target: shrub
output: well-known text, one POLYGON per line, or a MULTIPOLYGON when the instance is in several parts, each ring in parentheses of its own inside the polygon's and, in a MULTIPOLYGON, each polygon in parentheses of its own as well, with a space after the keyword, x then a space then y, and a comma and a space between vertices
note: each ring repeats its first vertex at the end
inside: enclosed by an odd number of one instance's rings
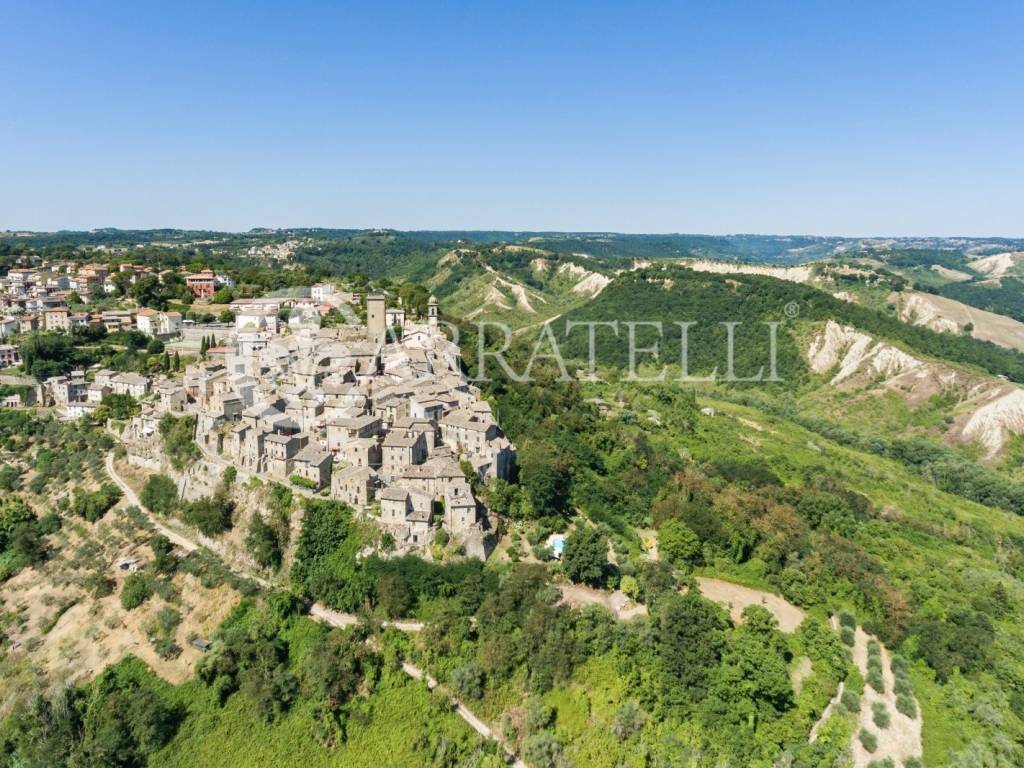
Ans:
POLYGON ((533 735, 526 739, 523 746, 523 756, 527 763, 535 768, 556 768, 562 764, 562 744, 552 733, 544 731, 533 735))
POLYGON ((863 728, 859 733, 858 737, 862 745, 868 753, 873 753, 877 750, 878 744, 877 736, 873 733, 863 728))
POLYGON ((852 648, 855 643, 855 634, 854 630, 845 626, 841 628, 840 635, 841 641, 847 646, 852 648))
POLYGON ((55 533, 61 529, 62 525, 62 521, 59 515, 55 512, 50 512, 39 518, 37 526, 38 530, 41 535, 46 535, 55 533))
POLYGON ((316 490, 318 487, 318 483, 302 476, 296 475, 289 476, 289 481, 296 486, 306 488, 310 490, 316 490))
POLYGON ((470 663, 456 668, 452 671, 451 678, 452 689, 462 698, 477 699, 482 698, 484 678, 482 671, 474 664, 470 663))
POLYGON ((554 717, 554 713, 551 707, 547 705, 540 699, 532 696, 527 702, 526 709, 526 718, 525 723, 527 731, 531 733, 541 731, 550 725, 554 717))
POLYGON ((917 715, 917 706, 915 700, 912 695, 905 694, 901 694, 896 696, 895 706, 898 711, 910 719, 916 719, 917 715))
POLYGON ((845 689, 852 691, 858 695, 862 695, 864 690, 864 679, 862 673, 855 663, 850 662, 847 668, 845 680, 845 689))
POLYGON ((126 579, 122 587, 120 598, 122 606, 127 610, 133 610, 141 605, 153 595, 152 586, 147 578, 139 574, 131 574, 126 579))
POLYGON ((911 682, 906 676, 900 675, 896 675, 894 682, 894 692, 898 695, 912 695, 913 689, 911 682))
POLYGON ((841 704, 847 712, 854 713, 860 712, 861 706, 861 700, 859 694, 845 688, 841 698, 841 704))
POLYGON ((237 469, 233 466, 228 466, 224 471, 222 477, 222 481, 226 487, 230 487, 233 484, 237 477, 237 469))
POLYGON ((877 701, 872 704, 872 718, 875 725, 881 729, 885 729, 889 727, 891 723, 891 717, 886 706, 883 702, 877 701))
POLYGON ((838 613, 839 626, 849 628, 851 631, 856 629, 856 618, 850 613, 846 611, 842 611, 838 613))
POLYGON ((179 611, 169 606, 165 606, 157 614, 155 618, 156 627, 157 631, 165 635, 172 635, 175 631, 181 621, 181 615, 179 611))
POLYGON ((644 722, 644 713, 637 702, 629 700, 621 705, 615 715, 612 725, 612 730, 615 736, 621 741, 626 741, 642 729, 644 722))
POLYGON ((154 644, 154 648, 159 657, 165 660, 170 660, 176 658, 180 655, 182 649, 176 643, 172 637, 166 636, 158 637, 154 644))
POLYGON ((903 761, 903 768, 924 768, 923 761, 918 757, 910 757, 903 761))
POLYGON ((868 764, 868 768, 895 768, 895 764, 892 758, 886 758, 882 759, 871 760, 868 764))
POLYGON ((869 685, 877 692, 881 694, 885 692, 883 679, 881 671, 877 669, 870 669, 866 678, 869 685))
POLYGON ((899 655, 894 655, 891 660, 891 670, 894 675, 905 675, 909 673, 909 665, 906 659, 899 655))
POLYGON ((91 574, 85 579, 84 586, 91 595, 96 598, 102 598, 112 594, 116 585, 113 579, 101 572, 96 572, 91 574))

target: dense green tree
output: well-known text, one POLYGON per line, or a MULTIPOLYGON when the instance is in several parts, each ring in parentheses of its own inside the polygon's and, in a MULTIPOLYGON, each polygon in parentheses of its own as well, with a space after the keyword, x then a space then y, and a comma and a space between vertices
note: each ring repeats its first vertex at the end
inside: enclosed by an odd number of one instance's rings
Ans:
POLYGON ((667 561, 680 568, 689 568, 699 563, 702 551, 700 541, 695 533, 682 520, 668 520, 659 527, 657 538, 659 555, 667 561))
POLYGON ((180 721, 180 715, 164 703, 157 694, 126 676, 120 676, 117 669, 110 669, 94 682, 84 720, 81 746, 77 762, 84 766, 111 768, 142 768, 147 764, 148 756, 168 742, 173 736, 180 721))
POLYGON ((777 630, 777 622, 769 611, 762 606, 754 605, 746 608, 743 613, 743 624, 729 634, 720 665, 710 688, 714 706, 719 707, 718 714, 734 725, 744 725, 752 731, 760 721, 775 719, 793 705, 793 695, 788 672, 788 649, 785 637, 777 630))
POLYGON ((165 536, 161 534, 155 534, 150 540, 150 546, 154 556, 153 565, 153 569, 158 573, 166 574, 175 572, 177 566, 177 558, 172 555, 173 545, 171 541, 165 536))
POLYGON ((612 731, 620 741, 625 741, 641 731, 645 718, 644 712, 635 700, 626 700, 616 712, 612 724, 612 731))
POLYGON ((930 619, 918 623, 911 630, 917 641, 917 652, 934 670, 939 681, 945 681, 955 668, 969 674, 985 666, 991 646, 995 639, 995 630, 990 619, 983 613, 962 609, 951 612, 948 620, 930 619))
POLYGON ((178 501, 178 492, 176 482, 166 475, 160 474, 155 474, 148 477, 139 495, 141 502, 148 510, 162 514, 170 514, 176 508, 178 501))
POLYGON ((205 536, 216 536, 231 527, 234 508, 234 503, 225 495, 218 493, 213 496, 200 498, 182 505, 181 519, 188 524, 197 527, 205 536))
POLYGON ((103 517, 122 497, 122 493, 119 487, 112 483, 105 483, 98 490, 91 492, 86 492, 79 489, 75 490, 71 507, 72 512, 84 518, 89 522, 95 522, 103 517))
POLYGON ((559 768, 563 763, 563 745, 553 733, 542 731, 527 738, 523 745, 523 757, 533 768, 559 768))
POLYGON ((401 574, 393 572, 384 574, 377 583, 376 590, 377 603, 388 617, 393 619, 405 617, 413 606, 415 596, 409 585, 401 574))
POLYGON ((537 444, 522 451, 519 461, 523 488, 532 506, 533 513, 539 517, 564 515, 571 495, 571 475, 554 456, 555 452, 551 446, 537 444))
POLYGON ((252 517, 246 539, 246 544, 250 553, 258 564, 263 567, 276 569, 280 566, 282 559, 282 550, 275 531, 263 518, 260 514, 256 513, 252 517))
MULTIPOLYGON (((230 287, 224 286, 214 293, 210 300, 211 304, 230 304, 235 298, 233 290, 230 287)), ((225 310, 229 312, 231 310, 225 310)))
POLYGON ((483 694, 484 675, 481 669, 474 664, 470 663, 456 668, 451 672, 451 684, 453 689, 460 698, 473 700, 481 698, 483 694))
POLYGON ((14 464, 4 464, 0 469, 0 491, 11 492, 18 490, 21 485, 21 477, 22 473, 18 466, 14 464))
POLYGON ((51 691, 34 693, 27 698, 14 701, 11 713, 0 726, 0 754, 9 765, 30 768, 46 768, 69 765, 78 746, 82 727, 83 694, 72 684, 54 687, 51 691))
POLYGON ((603 582, 608 561, 607 553, 608 545, 606 537, 595 528, 584 524, 579 524, 566 539, 563 554, 563 568, 567 576, 575 582, 597 585, 603 582))
POLYGON ((153 585, 145 574, 135 573, 127 576, 121 590, 120 601, 125 610, 133 610, 141 605, 153 595, 153 585))
POLYGON ((654 632, 659 663, 663 678, 662 692, 666 700, 673 704, 687 706, 699 702, 704 698, 713 679, 725 648, 725 632, 728 622, 718 607, 701 597, 696 590, 691 589, 683 594, 669 593, 662 596, 656 604, 654 632))
POLYGON ((175 417, 170 414, 165 414, 158 423, 158 427, 162 440, 162 447, 176 469, 182 469, 200 457, 200 451, 194 440, 195 422, 195 416, 187 416, 175 417))

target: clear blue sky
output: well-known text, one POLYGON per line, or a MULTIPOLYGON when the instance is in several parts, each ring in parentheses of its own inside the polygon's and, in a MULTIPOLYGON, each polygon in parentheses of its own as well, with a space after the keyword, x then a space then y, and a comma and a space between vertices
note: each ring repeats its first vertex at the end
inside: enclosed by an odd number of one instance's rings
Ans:
POLYGON ((0 228, 195 227, 240 230, 261 226, 602 230, 633 232, 1024 235, 1024 3, 870 2, 595 2, 225 3, 210 11, 204 3, 0 2, 3 43, 0 71, 0 228))

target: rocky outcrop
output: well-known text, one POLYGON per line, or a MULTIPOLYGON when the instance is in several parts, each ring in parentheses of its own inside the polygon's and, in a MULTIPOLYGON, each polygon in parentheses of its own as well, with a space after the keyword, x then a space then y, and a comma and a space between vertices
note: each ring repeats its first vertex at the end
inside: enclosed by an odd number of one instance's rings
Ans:
POLYGON ((1014 269, 1016 265, 1024 263, 1024 252, 1004 252, 990 255, 970 261, 968 265, 972 270, 993 280, 998 280, 1014 269))
POLYGON ((1014 384, 964 370, 940 361, 927 361, 851 327, 830 321, 812 337, 806 351, 806 358, 812 372, 823 375, 830 374, 828 385, 848 391, 853 401, 858 395, 871 396, 883 393, 897 393, 913 407, 925 405, 935 395, 954 393, 958 401, 950 410, 953 422, 945 434, 946 440, 953 443, 977 443, 983 448, 986 458, 994 458, 1002 452, 1010 435, 1024 435, 1024 389, 1014 384))
POLYGON ((562 276, 568 276, 574 278, 578 278, 578 282, 573 286, 572 291, 577 294, 594 297, 601 293, 611 281, 609 277, 589 270, 575 263, 567 262, 560 265, 557 273, 562 276))
POLYGON ((811 280, 813 273, 812 265, 778 266, 704 260, 684 260, 679 264, 695 271, 719 274, 739 274, 767 276, 798 283, 806 283, 811 280))

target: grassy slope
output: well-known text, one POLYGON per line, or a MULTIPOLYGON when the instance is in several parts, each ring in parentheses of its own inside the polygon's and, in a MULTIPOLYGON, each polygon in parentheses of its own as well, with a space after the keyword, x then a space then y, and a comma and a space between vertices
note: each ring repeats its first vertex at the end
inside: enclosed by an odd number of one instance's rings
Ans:
MULTIPOLYGON (((225 765, 225 756, 230 756, 230 764, 236 768, 270 768, 301 765, 305 768, 340 766, 347 768, 398 768, 422 764, 430 758, 416 746, 432 732, 453 743, 476 741, 476 734, 456 714, 438 706, 440 700, 432 695, 423 683, 413 681, 402 672, 396 671, 386 675, 380 686, 362 701, 365 718, 353 717, 349 720, 347 741, 331 749, 320 746, 313 737, 316 728, 310 704, 301 700, 276 723, 266 723, 243 694, 234 694, 221 709, 211 690, 195 679, 176 688, 162 684, 169 697, 185 708, 187 715, 175 738, 150 760, 152 768, 213 768, 225 765)), ((317 629, 311 620, 301 618, 286 634, 292 658, 299 663, 317 629)))
POLYGON ((396 687, 383 689, 371 695, 368 701, 369 722, 365 724, 350 723, 348 741, 332 750, 320 746, 311 737, 315 724, 308 706, 301 703, 274 725, 267 725, 241 695, 234 695, 223 709, 218 707, 201 683, 191 682, 177 690, 178 698, 188 706, 189 717, 177 737, 150 761, 152 768, 195 768, 224 766, 226 756, 230 756, 230 764, 239 768, 269 768, 301 765, 305 767, 340 766, 347 768, 402 768, 423 763, 425 755, 413 748, 416 736, 424 732, 426 722, 430 720, 432 729, 441 731, 454 740, 467 737, 469 729, 454 713, 438 716, 431 704, 431 695, 423 685, 410 681, 396 687))
POLYGON ((487 250, 465 248, 456 259, 447 260, 427 284, 438 295, 442 311, 448 316, 460 318, 475 317, 480 320, 504 323, 514 328, 538 324, 585 304, 590 297, 572 290, 581 278, 557 271, 560 264, 576 264, 593 271, 606 271, 608 267, 603 262, 553 254, 544 250, 496 248, 487 250), (506 283, 524 286, 533 313, 520 306, 514 293, 506 283), (487 299, 496 289, 503 297, 508 309, 503 309, 487 299), (536 268, 533 263, 537 259, 544 259, 551 265, 545 270, 536 268), (482 307, 484 312, 476 316, 482 307))
MULTIPOLYGON (((752 409, 717 401, 706 401, 720 413, 718 417, 703 420, 697 433, 679 441, 696 459, 745 458, 762 457, 786 482, 798 482, 810 468, 817 467, 841 478, 852 489, 863 493, 879 508, 887 511, 894 519, 869 523, 859 537, 857 542, 884 562, 890 577, 912 589, 917 603, 933 603, 937 610, 950 602, 958 602, 965 591, 964 584, 1003 582, 1017 600, 1024 598, 1024 586, 998 567, 999 540, 1007 534, 1024 535, 1024 519, 984 507, 941 492, 893 462, 838 446, 794 425, 752 409), (738 421, 739 417, 759 424, 766 430, 760 433, 738 421)), ((959 716, 956 708, 936 685, 926 669, 917 668, 914 679, 925 717, 925 764, 941 765, 951 749, 961 748, 972 734, 965 732, 966 720, 959 716)), ((1012 655, 1017 666, 1024 664, 1024 627, 1012 619, 998 625, 1003 648, 1012 655)))

